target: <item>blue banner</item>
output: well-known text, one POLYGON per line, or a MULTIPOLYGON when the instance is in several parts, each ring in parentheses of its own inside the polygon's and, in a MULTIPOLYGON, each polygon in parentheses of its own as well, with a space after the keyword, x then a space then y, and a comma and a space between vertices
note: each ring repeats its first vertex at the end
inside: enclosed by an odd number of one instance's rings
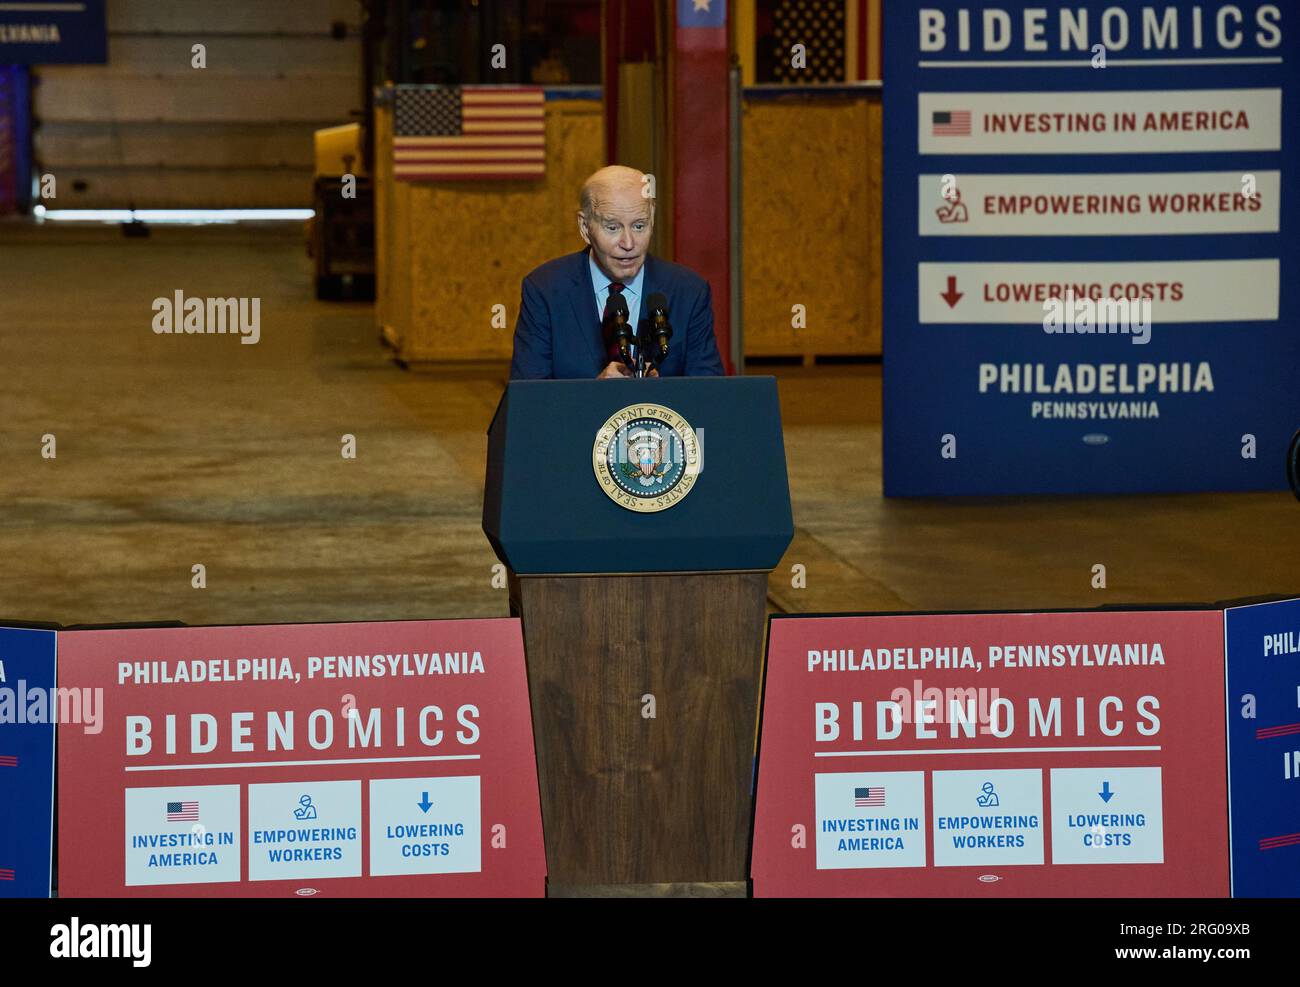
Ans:
POLYGON ((43 2, 37 0, 19 3, 0 3, 0 64, 92 63, 101 64, 107 62, 107 33, 104 0, 81 0, 77 2, 43 2))
POLYGON ((0 215, 24 211, 30 197, 30 136, 28 70, 25 66, 0 65, 0 215))
POLYGON ((1300 599, 1227 609, 1225 619, 1232 894, 1237 897, 1300 897, 1300 599))
POLYGON ((0 897, 49 897, 51 893, 54 752, 57 697, 55 693, 56 635, 53 630, 0 628, 0 897))
POLYGON ((1010 0, 981 3, 884 4, 884 256, 883 260, 884 492, 888 495, 1083 493, 1272 489, 1284 486, 1287 441, 1300 423, 1300 333, 1296 333, 1300 198, 1281 191, 1295 176, 1300 26, 1291 7, 1258 2, 1181 4, 1086 0, 1058 7, 1010 0))

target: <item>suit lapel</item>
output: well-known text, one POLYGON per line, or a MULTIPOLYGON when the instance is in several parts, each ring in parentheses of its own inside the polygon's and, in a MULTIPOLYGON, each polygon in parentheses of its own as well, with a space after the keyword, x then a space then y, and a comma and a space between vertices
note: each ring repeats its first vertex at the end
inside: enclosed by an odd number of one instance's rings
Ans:
POLYGON ((576 329, 581 336, 598 371, 604 369, 606 361, 603 357, 603 341, 600 336, 602 332, 599 318, 595 313, 595 293, 590 271, 588 248, 578 254, 578 268, 574 280, 574 289, 571 296, 576 329))
POLYGON ((657 267, 653 255, 647 254, 644 264, 644 275, 641 287, 641 296, 639 300, 640 309, 637 321, 637 330, 639 335, 644 322, 648 319, 648 306, 647 301, 656 291, 660 289, 657 277, 657 267))
MULTIPOLYGON (((641 313, 641 320, 637 330, 649 330, 649 299, 657 292, 661 292, 668 296, 661 276, 662 272, 658 265, 657 259, 653 255, 647 254, 645 265, 645 273, 642 284, 641 313)), ((675 350, 670 346, 669 352, 671 360, 675 350)))

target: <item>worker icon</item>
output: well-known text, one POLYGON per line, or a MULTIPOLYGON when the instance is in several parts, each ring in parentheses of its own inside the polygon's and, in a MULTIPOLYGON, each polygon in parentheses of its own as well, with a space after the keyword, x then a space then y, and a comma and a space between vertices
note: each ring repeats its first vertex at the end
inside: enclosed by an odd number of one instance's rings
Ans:
POLYGON ((977 798, 977 804, 981 807, 1000 807, 1000 801, 992 782, 984 782, 981 788, 981 793, 977 798))
POLYGON ((968 213, 966 205, 961 200, 961 194, 959 189, 954 188, 952 195, 944 205, 939 207, 935 211, 940 223, 946 224, 953 223, 963 223, 968 222, 968 213))
POLYGON ((294 809, 294 815, 297 820, 313 820, 317 819, 317 812, 316 808, 312 803, 312 799, 310 795, 304 794, 299 798, 299 808, 294 809))

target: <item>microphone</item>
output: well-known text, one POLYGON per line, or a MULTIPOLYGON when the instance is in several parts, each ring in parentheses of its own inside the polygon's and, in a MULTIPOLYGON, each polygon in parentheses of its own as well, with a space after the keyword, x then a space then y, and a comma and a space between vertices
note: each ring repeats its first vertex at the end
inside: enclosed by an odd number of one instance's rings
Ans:
POLYGON ((629 360, 629 345, 634 342, 632 329, 629 323, 630 316, 626 300, 621 293, 611 293, 606 313, 606 332, 612 324, 612 338, 618 345, 620 354, 625 363, 629 360))
POLYGON ((673 335, 666 296, 659 291, 648 296, 647 305, 650 315, 650 336, 653 342, 654 363, 658 366, 668 354, 669 342, 673 335))

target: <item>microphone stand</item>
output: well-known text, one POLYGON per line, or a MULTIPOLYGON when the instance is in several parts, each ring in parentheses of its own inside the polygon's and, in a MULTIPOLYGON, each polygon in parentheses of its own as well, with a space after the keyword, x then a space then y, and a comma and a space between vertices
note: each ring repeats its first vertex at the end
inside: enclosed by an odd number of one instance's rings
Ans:
MULTIPOLYGON (((637 344, 637 355, 634 359, 625 354, 623 355, 624 365, 633 371, 633 376, 638 377, 642 376, 642 352, 641 347, 637 344)), ((632 345, 636 345, 636 337, 632 336, 632 345)))
MULTIPOLYGON (((633 372, 635 376, 641 376, 638 365, 641 355, 641 350, 638 345, 638 356, 635 362, 629 357, 624 347, 620 345, 619 354, 624 366, 633 372)), ((626 322, 619 324, 618 313, 610 315, 607 321, 613 320, 616 338, 618 338, 620 330, 629 328, 626 322)), ((631 341, 636 342, 634 331, 631 335, 631 341)))

